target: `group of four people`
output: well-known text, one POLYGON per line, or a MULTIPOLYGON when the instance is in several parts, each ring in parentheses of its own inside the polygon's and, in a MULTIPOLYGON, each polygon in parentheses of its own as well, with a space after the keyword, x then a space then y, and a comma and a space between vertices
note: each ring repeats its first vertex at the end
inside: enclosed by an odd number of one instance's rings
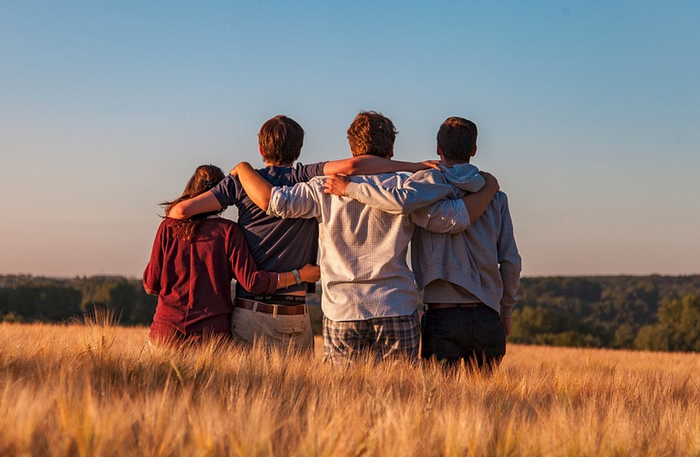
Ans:
POLYGON ((417 358, 422 336, 422 358, 434 357, 450 366, 464 362, 486 367, 497 365, 503 357, 521 268, 506 197, 495 178, 468 163, 476 152, 477 125, 459 117, 448 118, 438 130, 438 161, 415 163, 392 160, 396 130, 391 120, 376 111, 359 112, 347 132, 353 158, 308 165, 294 164, 301 152, 304 131, 296 121, 281 115, 266 121, 259 131, 259 148, 266 167, 257 171, 243 161, 226 176, 213 166, 200 166, 180 198, 167 204, 144 277, 145 290, 160 296, 149 338, 168 341, 200 338, 206 332, 226 335, 240 341, 263 340, 266 344, 313 350, 313 338, 305 295, 319 277, 318 260, 322 287, 324 360, 340 364, 366 354, 378 360, 398 356, 417 358), (231 204, 238 208, 239 225, 216 216, 231 204), (425 305, 422 327, 418 316, 419 288, 425 305), (231 303, 230 279, 237 279, 235 300, 231 303), (412 271, 406 260, 411 242, 412 271), (398 171, 413 172, 407 178, 398 171))

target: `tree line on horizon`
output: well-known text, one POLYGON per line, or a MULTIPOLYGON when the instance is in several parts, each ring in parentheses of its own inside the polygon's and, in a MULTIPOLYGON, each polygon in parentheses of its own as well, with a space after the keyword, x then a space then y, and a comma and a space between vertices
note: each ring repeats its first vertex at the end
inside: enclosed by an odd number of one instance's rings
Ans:
POLYGON ((132 279, 120 276, 110 276, 78 277, 67 279, 36 277, 29 275, 0 276, 0 319, 4 322, 16 322, 25 323, 40 322, 53 323, 70 321, 81 318, 86 314, 94 313, 96 309, 106 309, 112 311, 122 325, 138 325, 151 323, 157 302, 157 297, 146 294, 140 280, 132 279))
MULTIPOLYGON (((520 300, 514 310, 512 335, 509 340, 514 343, 558 346, 673 351, 700 351, 700 275, 682 276, 654 276, 523 277, 518 295, 520 300)), ((158 297, 146 295, 140 280, 116 276, 79 277, 66 279, 14 275, 0 277, 0 319, 4 322, 64 322, 74 320, 101 308, 110 309, 123 325, 147 325, 151 323, 158 297)), ((321 311, 312 307, 312 321, 315 332, 320 332, 321 311)))
POLYGON ((611 276, 523 278, 519 292, 519 300, 513 314, 513 331, 510 339, 514 343, 560 346, 671 351, 700 351, 700 275, 684 276, 654 276, 611 276))

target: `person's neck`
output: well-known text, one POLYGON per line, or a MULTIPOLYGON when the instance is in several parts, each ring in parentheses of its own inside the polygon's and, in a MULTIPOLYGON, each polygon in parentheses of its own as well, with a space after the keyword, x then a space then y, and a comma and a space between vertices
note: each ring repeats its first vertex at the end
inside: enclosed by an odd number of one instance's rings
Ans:
POLYGON ((469 163, 469 159, 468 159, 464 161, 451 161, 442 157, 440 163, 446 167, 450 167, 461 164, 467 164, 469 163))
POLYGON ((280 164, 269 162, 265 162, 265 166, 268 167, 274 166, 275 167, 292 167, 293 163, 293 162, 286 164, 280 164))

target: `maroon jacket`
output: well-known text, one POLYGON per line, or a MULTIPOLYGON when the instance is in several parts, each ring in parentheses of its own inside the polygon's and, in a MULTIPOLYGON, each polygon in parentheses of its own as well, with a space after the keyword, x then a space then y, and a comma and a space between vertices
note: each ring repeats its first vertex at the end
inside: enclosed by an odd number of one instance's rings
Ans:
POLYGON ((157 231, 149 263, 144 271, 143 280, 145 291, 159 296, 151 333, 161 334, 170 329, 175 329, 184 337, 200 334, 206 327, 218 333, 230 333, 230 318, 232 313, 231 280, 235 279, 247 290, 257 293, 273 293, 277 288, 277 273, 267 273, 258 269, 246 243, 242 230, 235 222, 217 217, 206 219, 194 240, 186 241, 174 236, 176 220, 164 219, 157 231))

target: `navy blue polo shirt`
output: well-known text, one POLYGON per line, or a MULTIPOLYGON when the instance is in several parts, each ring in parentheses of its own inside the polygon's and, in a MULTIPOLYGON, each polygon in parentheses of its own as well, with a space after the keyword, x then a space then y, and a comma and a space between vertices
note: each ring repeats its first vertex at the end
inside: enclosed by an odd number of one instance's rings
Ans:
MULTIPOLYGON (((212 192, 222 206, 237 206, 239 217, 238 222, 244 233, 246 241, 259 269, 272 272, 283 272, 298 269, 308 263, 316 264, 318 251, 318 227, 316 219, 283 219, 268 215, 249 198, 238 178, 230 175, 213 188, 212 192)), ((293 167, 284 167, 270 166, 256 170, 260 175, 274 186, 292 186, 300 182, 305 182, 317 176, 322 176, 325 162, 306 165, 298 163, 293 167)), ((283 294, 294 291, 305 290, 306 284, 295 285, 279 290, 275 294, 283 294)), ((242 285, 236 284, 236 297, 254 297, 257 295, 243 289, 242 285)))

